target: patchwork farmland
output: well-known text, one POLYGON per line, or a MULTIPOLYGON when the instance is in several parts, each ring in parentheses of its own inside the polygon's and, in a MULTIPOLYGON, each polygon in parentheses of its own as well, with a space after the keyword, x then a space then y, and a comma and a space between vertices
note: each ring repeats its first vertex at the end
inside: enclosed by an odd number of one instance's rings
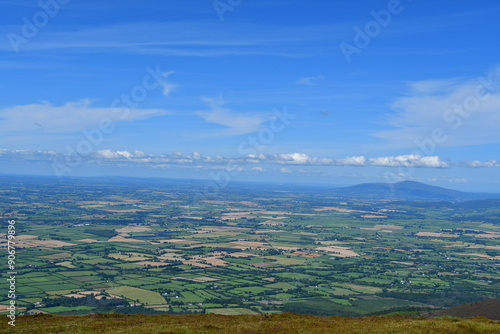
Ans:
MULTIPOLYGON (((17 299, 20 312, 74 314, 102 312, 254 314, 259 313, 300 312, 321 315, 360 315, 406 309, 433 309, 498 296, 500 292, 499 258, 500 210, 496 205, 463 210, 459 205, 403 202, 364 202, 331 196, 325 188, 315 189, 313 196, 309 188, 232 184, 225 192, 194 202, 190 190, 204 185, 193 181, 153 181, 132 179, 77 179, 64 182, 42 177, 25 180, 13 178, 3 179, 0 206, 3 225, 15 218, 17 226, 17 299)), ((0 241, 0 246, 6 247, 5 232, 0 241)), ((1 282, 0 289, 7 289, 6 282, 1 282)), ((0 304, 8 305, 6 298, 0 304)))

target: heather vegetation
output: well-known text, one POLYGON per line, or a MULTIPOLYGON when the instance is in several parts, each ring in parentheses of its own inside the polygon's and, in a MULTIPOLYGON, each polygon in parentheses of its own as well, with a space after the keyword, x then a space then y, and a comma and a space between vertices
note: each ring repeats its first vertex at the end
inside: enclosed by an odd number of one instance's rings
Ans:
MULTIPOLYGON (((384 333, 401 334, 467 334, 500 333, 500 323, 483 318, 460 319, 454 318, 425 319, 421 318, 389 317, 364 317, 360 318, 344 317, 321 317, 283 313, 271 316, 257 315, 226 316, 220 315, 163 315, 155 316, 107 314, 99 314, 83 316, 42 315, 21 317, 15 329, 16 333, 30 334, 35 333, 66 333, 77 334, 98 333, 105 334, 109 333, 132 334, 207 334, 211 333, 224 334, 296 334, 355 333, 378 334, 384 333)), ((12 328, 7 329, 5 324, 0 324, 0 333, 12 333, 12 328)))

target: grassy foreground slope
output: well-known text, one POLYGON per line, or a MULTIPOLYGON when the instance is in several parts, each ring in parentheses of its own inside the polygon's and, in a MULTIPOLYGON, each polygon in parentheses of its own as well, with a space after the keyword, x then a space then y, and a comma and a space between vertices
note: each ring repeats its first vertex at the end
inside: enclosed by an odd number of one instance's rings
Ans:
POLYGON ((431 312, 430 316, 440 316, 463 317, 470 317, 483 316, 489 319, 500 320, 500 298, 495 299, 489 299, 481 301, 465 304, 460 305, 444 310, 435 312, 431 312))
POLYGON ((421 318, 389 317, 364 317, 360 318, 342 317, 322 317, 285 313, 273 315, 271 318, 261 315, 226 316, 209 314, 197 315, 162 315, 152 316, 108 314, 99 314, 80 316, 42 315, 22 316, 17 319, 15 330, 8 326, 6 321, 2 322, 0 333, 70 333, 74 334, 83 333, 177 334, 188 333, 248 334, 267 333, 305 334, 314 333, 370 333, 439 334, 444 333, 451 334, 500 333, 500 322, 481 317, 468 319, 448 318, 427 319, 421 318))

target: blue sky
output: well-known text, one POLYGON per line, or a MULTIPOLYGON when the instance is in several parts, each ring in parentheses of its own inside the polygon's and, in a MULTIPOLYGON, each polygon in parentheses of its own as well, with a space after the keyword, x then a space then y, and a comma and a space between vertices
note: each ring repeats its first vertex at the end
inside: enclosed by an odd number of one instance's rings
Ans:
POLYGON ((124 175, 202 178, 210 180, 245 180, 344 184, 412 180, 459 189, 500 192, 500 88, 499 29, 500 4, 495 1, 428 1, 418 0, 350 1, 314 0, 310 1, 184 0, 154 1, 0 0, 0 90, 0 173, 29 173, 65 176, 92 175, 124 175))

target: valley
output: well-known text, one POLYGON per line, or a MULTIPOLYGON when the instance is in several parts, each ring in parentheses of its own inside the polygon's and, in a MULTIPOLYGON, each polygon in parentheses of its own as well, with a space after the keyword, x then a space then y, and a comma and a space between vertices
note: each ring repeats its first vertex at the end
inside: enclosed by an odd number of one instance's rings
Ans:
MULTIPOLYGON (((227 315, 292 312, 320 315, 412 314, 500 296, 500 201, 494 199, 463 202, 370 200, 339 196, 326 187, 244 183, 233 183, 222 192, 194 201, 192 189, 203 189, 204 181, 124 178, 73 178, 61 183, 53 177, 11 177, 2 179, 0 212, 2 217, 2 247, 6 247, 7 220, 16 220, 17 307, 20 313, 64 314, 119 313, 171 314, 208 313, 227 315)), ((10 300, 3 299, 1 303, 5 311, 10 300)), ((6 281, 0 283, 2 291, 8 290, 6 281)))

